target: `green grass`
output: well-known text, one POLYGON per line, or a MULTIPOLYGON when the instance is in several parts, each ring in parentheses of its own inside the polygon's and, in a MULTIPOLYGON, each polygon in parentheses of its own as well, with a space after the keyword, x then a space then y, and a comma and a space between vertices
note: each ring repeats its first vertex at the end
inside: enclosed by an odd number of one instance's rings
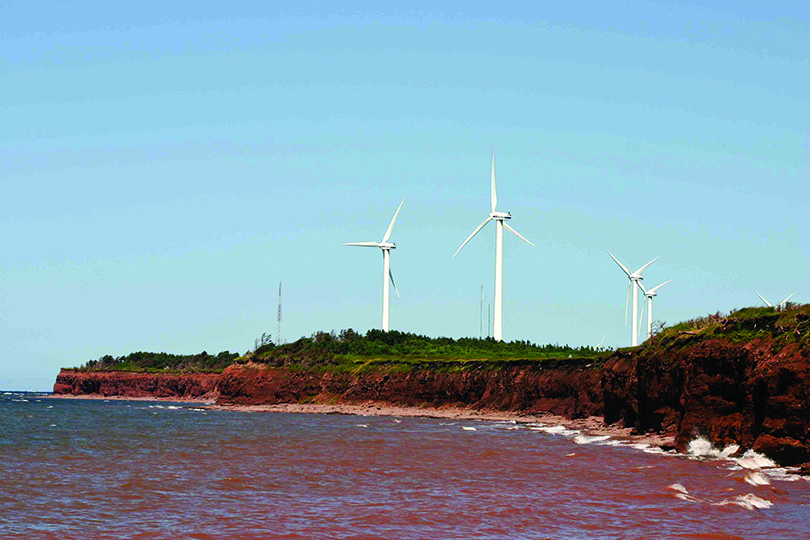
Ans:
POLYGON ((789 344, 796 344, 801 348, 810 347, 810 305, 788 304, 784 310, 780 311, 770 307, 750 307, 732 311, 727 314, 718 313, 692 319, 661 330, 652 339, 645 342, 644 346, 664 350, 682 347, 710 339, 721 339, 737 344, 743 344, 758 339, 773 339, 776 347, 781 348, 789 344))

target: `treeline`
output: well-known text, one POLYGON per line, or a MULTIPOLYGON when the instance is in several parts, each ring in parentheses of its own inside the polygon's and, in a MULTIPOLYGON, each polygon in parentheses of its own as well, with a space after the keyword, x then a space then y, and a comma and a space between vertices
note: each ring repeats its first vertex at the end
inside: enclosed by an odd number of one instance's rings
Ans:
POLYGON ((364 357, 398 357, 453 358, 535 358, 576 356, 589 357, 598 355, 599 351, 589 346, 576 348, 566 345, 552 344, 540 345, 522 340, 508 342, 491 339, 464 338, 456 339, 444 337, 432 338, 427 336, 397 331, 370 330, 364 335, 349 328, 339 332, 317 332, 308 338, 302 338, 292 343, 279 346, 269 343, 258 348, 252 355, 252 361, 279 364, 292 360, 329 361, 338 355, 364 357))
POLYGON ((135 352, 124 356, 114 357, 110 355, 105 355, 98 359, 91 360, 82 365, 79 369, 84 370, 97 370, 104 371, 108 370, 125 371, 182 371, 205 372, 220 372, 232 363, 240 354, 223 351, 216 355, 211 355, 204 351, 198 354, 190 355, 178 355, 161 352, 157 353, 149 352, 135 352))

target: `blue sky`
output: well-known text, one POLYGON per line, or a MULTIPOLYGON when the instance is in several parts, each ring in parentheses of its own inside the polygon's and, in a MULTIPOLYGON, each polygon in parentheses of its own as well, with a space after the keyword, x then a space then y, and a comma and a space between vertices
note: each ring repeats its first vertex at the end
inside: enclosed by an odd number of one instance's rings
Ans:
POLYGON ((408 196, 393 234, 392 266, 402 298, 392 298, 391 327, 436 336, 478 336, 480 285, 491 302, 494 277, 494 227, 487 228, 453 260, 452 253, 489 211, 489 156, 496 147, 500 210, 513 212, 513 226, 537 245, 533 248, 506 234, 504 338, 549 343, 627 345, 630 337, 624 322, 626 279, 604 251, 609 249, 631 268, 661 256, 646 272, 648 286, 673 278, 657 299, 655 317, 670 324, 695 316, 756 304, 755 288, 776 302, 795 290, 801 303, 810 295, 808 194, 810 97, 810 9, 805 2, 624 2, 538 3, 410 2, 408 9, 378 2, 296 3, 145 2, 112 8, 108 2, 11 2, 0 5, 0 184, 0 273, 0 388, 47 390, 61 366, 73 366, 105 354, 122 355, 135 350, 245 352, 262 332, 274 332, 278 281, 284 281, 284 334, 288 341, 321 329, 370 329, 380 324, 382 259, 376 251, 342 247, 342 241, 379 241, 402 197, 408 196))

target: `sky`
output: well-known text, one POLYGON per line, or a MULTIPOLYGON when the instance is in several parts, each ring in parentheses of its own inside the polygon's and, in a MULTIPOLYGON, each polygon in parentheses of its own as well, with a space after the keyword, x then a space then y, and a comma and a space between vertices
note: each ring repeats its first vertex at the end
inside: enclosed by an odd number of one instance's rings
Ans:
POLYGON ((495 226, 489 225, 453 259, 456 248, 489 213, 490 153, 496 151, 499 206, 535 248, 506 232, 504 272, 504 339, 545 343, 627 346, 631 335, 625 320, 626 277, 605 251, 609 250, 632 270, 659 256, 644 274, 647 287, 672 279, 655 300, 655 319, 668 323, 757 304, 755 289, 775 303, 794 291, 796 302, 810 302, 810 216, 807 210, 810 172, 810 4, 803 2, 407 2, 203 2, 4 1, 0 9, 0 389, 50 390, 60 367, 141 350, 177 353, 248 351, 262 333, 275 334, 278 284, 283 281, 283 335, 286 342, 323 330, 378 328, 381 320, 382 259, 377 250, 343 247, 342 242, 380 241, 402 197, 407 197, 393 232, 392 268, 401 297, 391 296, 391 328, 433 336, 479 336, 481 285, 488 305, 493 297, 495 226))

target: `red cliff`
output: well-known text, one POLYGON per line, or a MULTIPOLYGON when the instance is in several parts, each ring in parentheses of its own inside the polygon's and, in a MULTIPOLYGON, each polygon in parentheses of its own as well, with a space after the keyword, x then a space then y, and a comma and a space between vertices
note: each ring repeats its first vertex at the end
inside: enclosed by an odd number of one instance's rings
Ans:
POLYGON ((216 373, 192 373, 184 374, 138 373, 118 371, 85 371, 62 369, 57 377, 53 392, 59 395, 96 395, 108 397, 116 396, 141 398, 147 397, 203 400, 207 399, 214 400, 217 396, 216 388, 220 375, 216 373))

